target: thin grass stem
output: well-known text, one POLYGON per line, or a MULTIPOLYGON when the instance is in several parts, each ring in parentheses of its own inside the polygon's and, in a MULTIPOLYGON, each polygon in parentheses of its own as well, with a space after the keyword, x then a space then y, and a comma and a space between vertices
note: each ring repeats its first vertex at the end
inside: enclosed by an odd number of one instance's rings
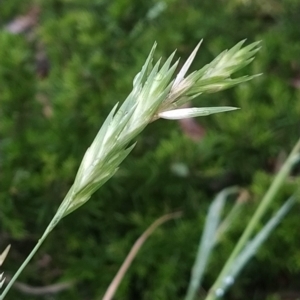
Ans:
POLYGON ((123 263, 119 270, 110 284, 103 297, 102 300, 111 300, 115 293, 122 280, 131 264, 133 260, 144 243, 151 234, 161 225, 169 220, 181 217, 182 213, 180 212, 176 212, 174 213, 168 214, 161 217, 151 224, 143 234, 137 239, 123 263))
POLYGON ((300 150, 300 138, 287 159, 274 179, 268 190, 262 200, 253 216, 247 226, 239 240, 236 246, 229 257, 217 279, 210 290, 205 300, 214 300, 220 297, 215 293, 221 285, 231 268, 233 263, 250 238, 257 226, 261 218, 264 214, 272 202, 275 198, 279 190, 284 183, 292 168, 294 164, 298 159, 298 153, 300 150))
POLYGON ((35 254, 41 246, 47 237, 54 227, 54 225, 56 221, 56 215, 55 215, 39 240, 33 249, 22 264, 8 283, 3 291, 0 296, 0 300, 3 300, 6 295, 21 273, 31 260, 35 254))

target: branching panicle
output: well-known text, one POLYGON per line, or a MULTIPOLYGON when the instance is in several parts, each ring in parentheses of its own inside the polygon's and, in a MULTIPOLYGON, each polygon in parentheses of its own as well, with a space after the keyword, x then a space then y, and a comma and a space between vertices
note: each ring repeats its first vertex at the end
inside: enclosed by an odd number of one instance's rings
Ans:
POLYGON ((251 62, 255 53, 259 50, 257 42, 242 48, 244 40, 229 50, 223 52, 209 64, 187 76, 186 75, 197 53, 202 41, 196 47, 179 72, 175 79, 172 80, 178 61, 173 64, 174 51, 160 69, 161 59, 151 68, 156 47, 156 43, 152 48, 148 57, 142 69, 135 77, 133 83, 133 90, 119 109, 115 106, 107 118, 92 144, 85 154, 74 183, 72 194, 65 198, 66 203, 63 215, 66 215, 84 203, 90 198, 91 194, 113 176, 119 165, 128 155, 135 145, 127 147, 137 135, 151 122, 159 118, 172 119, 177 119, 208 115, 214 113, 224 112, 237 109, 233 107, 218 107, 198 108, 176 109, 197 96, 206 92, 216 92, 246 81, 251 79, 255 76, 246 76, 234 79, 230 77, 233 73, 251 62))
POLYGON ((197 46, 179 72, 175 79, 172 79, 178 62, 172 63, 175 52, 173 52, 160 69, 160 60, 152 67, 153 56, 156 48, 155 42, 142 69, 135 77, 133 81, 133 90, 121 106, 115 105, 102 126, 91 145, 86 151, 73 184, 50 223, 34 248, 8 284, 0 296, 0 300, 4 298, 12 285, 39 248, 48 235, 59 222, 64 217, 78 208, 90 199, 91 195, 113 176, 122 162, 135 146, 134 141, 137 135, 151 122, 159 118, 172 119, 179 119, 206 115, 237 109, 233 107, 213 107, 176 109, 192 99, 206 92, 214 92, 228 88, 254 78, 246 76, 234 79, 230 77, 234 72, 251 62, 254 55, 258 50, 258 43, 254 43, 246 47, 242 48, 244 40, 230 50, 222 53, 214 60, 203 68, 186 76, 189 68, 195 57, 201 42, 197 46))

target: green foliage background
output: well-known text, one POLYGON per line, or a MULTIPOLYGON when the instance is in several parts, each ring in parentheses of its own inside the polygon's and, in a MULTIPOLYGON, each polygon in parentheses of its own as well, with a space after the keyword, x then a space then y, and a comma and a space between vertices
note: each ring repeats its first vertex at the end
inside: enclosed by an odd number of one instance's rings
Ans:
MULTIPOLYGON (((12 0, 0 3, 0 250, 11 242, 13 248, 4 266, 6 274, 14 272, 33 247, 47 225, 72 183, 81 158, 110 110, 116 102, 123 101, 131 89, 133 77, 140 69, 154 41, 159 42, 156 57, 167 57, 176 47, 178 56, 185 58, 203 37, 204 42, 194 63, 199 68, 225 49, 245 38, 250 42, 262 39, 263 47, 252 64, 243 71, 248 74, 265 73, 257 79, 224 92, 199 97, 194 101, 204 106, 231 105, 241 107, 239 111, 197 119, 206 132, 205 136, 196 142, 189 138, 177 123, 160 120, 152 124, 140 135, 137 146, 115 176, 85 205, 62 221, 18 280, 33 286, 44 286, 55 283, 76 280, 74 287, 50 298, 46 295, 40 299, 100 299, 135 240, 157 218, 165 213, 181 210, 185 213, 182 218, 164 225, 146 242, 122 283, 115 299, 183 299, 187 286, 207 208, 216 193, 226 186, 239 185, 249 190, 251 198, 235 228, 218 247, 208 269, 203 291, 209 288, 259 200, 272 180, 278 161, 288 153, 299 136, 300 95, 299 90, 300 62, 300 28, 298 24, 300 5, 298 0, 239 1, 153 0, 148 1, 126 0, 58 0, 21 2, 12 0), (14 35, 6 30, 6 25, 18 15, 26 14, 35 5, 40 8, 39 23, 30 33, 14 35), (37 54, 44 51, 49 67, 48 75, 42 77, 37 70, 37 54), (180 163, 188 169, 187 176, 181 176, 173 170, 180 163)), ((243 272, 225 298, 230 299, 266 299, 267 295, 284 299, 283 292, 292 292, 299 296, 300 260, 299 208, 295 208, 288 216, 243 272)), ((291 180, 280 194, 273 210, 291 194, 297 183, 291 180)), ((33 299, 33 295, 27 295, 13 289, 7 299, 33 299)))

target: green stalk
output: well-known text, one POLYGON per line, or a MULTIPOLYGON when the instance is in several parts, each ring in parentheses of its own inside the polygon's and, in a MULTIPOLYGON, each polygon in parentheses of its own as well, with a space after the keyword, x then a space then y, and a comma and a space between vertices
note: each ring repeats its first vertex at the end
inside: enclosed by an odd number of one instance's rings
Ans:
POLYGON ((6 295, 21 273, 31 260, 32 258, 41 246, 50 233, 64 216, 64 215, 68 208, 71 201, 72 201, 73 197, 73 186, 72 186, 61 204, 58 209, 54 216, 45 230, 43 234, 33 249, 22 264, 14 275, 9 282, 3 291, 0 296, 0 300, 3 300, 6 295))
POLYGON ((215 293, 221 284, 229 274, 230 269, 236 258, 240 252, 245 246, 249 239, 253 233, 261 218, 264 214, 271 203, 274 199, 277 193, 281 187, 284 183, 292 168, 295 162, 295 158, 299 158, 297 154, 300 150, 300 138, 282 167, 276 176, 253 216, 247 226, 239 240, 236 246, 229 257, 217 279, 211 288, 205 300, 214 300, 220 297, 215 293))
POLYGON ((0 296, 0 300, 3 300, 6 295, 12 286, 15 282, 18 277, 31 260, 37 251, 41 246, 49 234, 53 229, 57 223, 57 217, 56 219, 57 213, 53 218, 41 237, 38 242, 22 264, 14 275, 9 282, 3 291, 0 296))

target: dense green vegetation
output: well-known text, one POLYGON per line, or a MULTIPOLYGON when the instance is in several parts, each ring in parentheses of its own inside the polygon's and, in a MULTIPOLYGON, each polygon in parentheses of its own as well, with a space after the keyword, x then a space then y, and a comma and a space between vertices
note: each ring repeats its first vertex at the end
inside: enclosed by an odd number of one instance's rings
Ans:
MULTIPOLYGON (((115 299, 183 299, 188 283, 207 208, 216 193, 226 186, 240 185, 249 191, 250 200, 235 227, 217 248, 206 275, 203 292, 210 287, 250 216, 286 155, 299 137, 300 109, 299 77, 300 73, 300 28, 298 24, 300 2, 296 0, 239 1, 233 0, 227 2, 166 0, 162 1, 106 0, 63 0, 20 2, 13 0, 0 5, 0 253, 9 242, 13 245, 5 266, 5 274, 12 274, 26 257, 51 219, 72 183, 82 157, 106 116, 116 102, 123 101, 131 90, 133 78, 142 65, 154 41, 158 42, 157 56, 167 57, 176 47, 178 56, 185 58, 203 37, 204 41, 193 65, 200 68, 222 51, 245 38, 250 42, 261 40, 263 47, 252 64, 242 71, 248 74, 265 73, 261 77, 221 93, 201 96, 194 101, 204 106, 228 105, 242 107, 239 111, 196 119, 197 129, 206 134, 197 134, 193 140, 186 125, 173 121, 160 120, 150 125, 140 136, 136 147, 115 176, 98 191, 89 202, 62 221, 18 280, 33 286, 46 286, 57 282, 76 281, 73 287, 55 295, 52 299, 100 299, 134 242, 153 221, 165 213, 180 210, 184 213, 182 218, 168 223, 159 228, 143 247, 121 285, 115 299), (24 32, 14 35, 8 25, 15 18, 29 13, 31 19, 38 15, 38 21, 24 32)), ((285 299, 287 292, 299 297, 300 260, 299 243, 299 207, 291 212, 244 271, 224 299, 285 299)), ((299 182, 295 175, 286 185, 272 209, 276 209, 292 193, 299 182)), ((7 299, 33 299, 34 296, 13 289, 7 299)), ((41 299, 51 299, 45 295, 41 299)))

